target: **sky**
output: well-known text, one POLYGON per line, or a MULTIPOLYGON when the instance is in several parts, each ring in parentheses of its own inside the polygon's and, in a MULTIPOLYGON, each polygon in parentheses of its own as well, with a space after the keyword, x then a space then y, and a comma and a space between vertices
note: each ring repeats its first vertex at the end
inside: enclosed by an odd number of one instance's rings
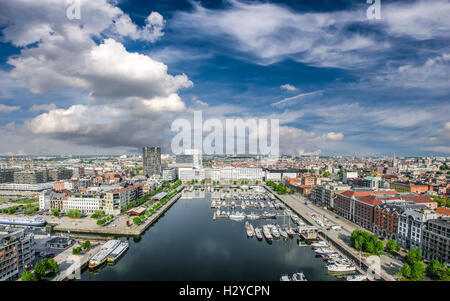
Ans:
POLYGON ((450 156, 450 3, 446 0, 422 1, 380 1, 380 19, 368 18, 367 11, 371 5, 362 0, 269 1, 253 0, 161 0, 157 1, 7 0, 0 3, 0 155, 17 154, 37 155, 58 154, 121 154, 139 152, 142 146, 161 146, 164 153, 171 153, 171 141, 177 132, 171 130, 172 121, 182 118, 192 119, 194 111, 201 111, 204 119, 251 118, 280 120, 280 153, 297 155, 404 156, 450 156))

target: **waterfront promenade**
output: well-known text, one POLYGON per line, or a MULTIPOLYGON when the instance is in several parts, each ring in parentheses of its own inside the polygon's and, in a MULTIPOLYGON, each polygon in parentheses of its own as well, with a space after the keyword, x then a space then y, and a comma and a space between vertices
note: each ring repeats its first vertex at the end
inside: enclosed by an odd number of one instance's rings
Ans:
POLYGON ((139 236, 177 201, 181 197, 182 191, 180 191, 174 195, 154 213, 145 220, 141 225, 134 225, 132 218, 123 213, 122 213, 117 216, 107 225, 101 226, 96 224, 96 220, 91 218, 71 219, 73 218, 50 218, 46 221, 50 224, 56 224, 53 229, 55 232, 74 233, 84 233, 106 235, 135 236, 139 236), (126 226, 128 221, 131 226, 126 226))
MULTIPOLYGON (((268 186, 264 185, 264 187, 290 208, 307 222, 319 228, 321 228, 311 217, 311 213, 320 214, 342 227, 341 231, 323 229, 319 235, 328 241, 333 244, 333 246, 352 260, 357 265, 358 269, 361 263, 361 269, 365 271, 369 268, 370 265, 366 257, 360 254, 350 246, 350 236, 352 232, 357 229, 368 231, 348 221, 343 221, 343 218, 336 219, 334 213, 322 209, 316 208, 313 209, 311 205, 305 205, 306 199, 293 195, 279 195, 268 186)), ((390 257, 381 254, 380 259, 381 271, 380 275, 383 280, 391 281, 395 281, 397 271, 401 268, 402 264, 401 262, 390 257)))

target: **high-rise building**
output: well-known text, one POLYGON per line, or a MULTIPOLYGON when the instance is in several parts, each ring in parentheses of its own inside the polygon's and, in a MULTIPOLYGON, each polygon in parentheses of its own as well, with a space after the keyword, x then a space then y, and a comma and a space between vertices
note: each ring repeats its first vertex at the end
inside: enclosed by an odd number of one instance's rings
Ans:
POLYGON ((431 260, 435 259, 442 262, 450 262, 450 217, 445 218, 433 219, 427 221, 426 229, 423 229, 422 236, 422 246, 423 254, 426 259, 431 260))
POLYGON ((149 176, 149 177, 156 174, 161 174, 161 151, 160 147, 144 147, 143 150, 143 170, 144 176, 149 176))

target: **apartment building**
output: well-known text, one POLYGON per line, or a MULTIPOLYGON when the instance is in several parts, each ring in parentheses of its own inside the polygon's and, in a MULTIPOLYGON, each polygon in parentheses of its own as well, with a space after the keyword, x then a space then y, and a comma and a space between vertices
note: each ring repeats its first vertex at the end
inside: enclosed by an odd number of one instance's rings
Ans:
POLYGON ((3 227, 0 231, 0 281, 13 280, 19 278, 25 268, 30 268, 35 257, 34 238, 34 234, 26 234, 24 229, 16 230, 4 230, 3 227))
POLYGON ((322 207, 329 207, 334 208, 334 197, 337 193, 345 191, 350 190, 351 187, 340 182, 327 181, 322 183, 321 185, 314 186, 311 191, 311 201, 318 205, 322 207))
POLYGON ((428 220, 426 226, 423 230, 422 235, 422 250, 424 258, 431 260, 435 259, 441 262, 450 262, 450 217, 445 217, 441 218, 428 220))
POLYGON ((421 242, 422 232, 426 226, 426 222, 431 219, 437 219, 438 215, 434 212, 428 208, 424 209, 408 209, 403 212, 399 217, 398 230, 398 237, 397 241, 405 249, 421 247, 421 242))

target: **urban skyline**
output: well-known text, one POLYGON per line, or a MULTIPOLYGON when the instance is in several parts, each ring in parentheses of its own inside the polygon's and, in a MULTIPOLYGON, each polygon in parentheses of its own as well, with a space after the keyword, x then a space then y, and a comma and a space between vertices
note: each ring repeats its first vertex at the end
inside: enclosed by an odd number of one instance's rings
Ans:
POLYGON ((229 118, 263 118, 280 120, 280 153, 295 155, 304 154, 379 156, 396 154, 400 156, 449 156, 450 128, 448 97, 449 55, 448 43, 450 36, 446 17, 450 9, 447 1, 381 1, 381 19, 369 19, 366 14, 370 5, 362 1, 297 1, 260 2, 228 1, 197 2, 173 1, 164 4, 153 1, 119 1, 112 3, 103 0, 94 6, 85 1, 79 1, 80 18, 70 14, 66 3, 6 1, 1 4, 0 21, 2 36, 0 43, 0 136, 2 142, 0 154, 111 154, 138 153, 143 144, 160 145, 164 153, 169 153, 171 140, 175 133, 170 130, 170 123, 177 118, 189 118, 194 110, 203 111, 206 118, 224 119, 229 118), (243 23, 236 29, 237 20, 243 23), (266 24, 262 19, 272 20, 266 24))

